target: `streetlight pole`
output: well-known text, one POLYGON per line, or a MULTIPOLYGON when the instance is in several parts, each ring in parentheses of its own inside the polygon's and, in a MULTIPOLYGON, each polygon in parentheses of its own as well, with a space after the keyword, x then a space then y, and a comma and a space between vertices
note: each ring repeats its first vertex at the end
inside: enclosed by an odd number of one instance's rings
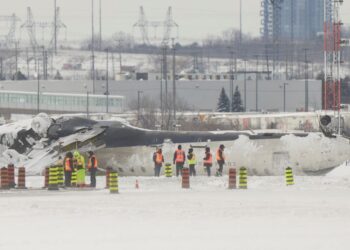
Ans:
POLYGON ((109 109, 109 50, 107 47, 106 52, 106 94, 105 92, 106 96, 106 112, 108 115, 109 109))
POLYGON ((305 54, 305 112, 308 112, 309 100, 309 95, 308 91, 309 93, 308 78, 308 66, 307 53, 308 49, 305 48, 304 50, 305 54))
POLYGON ((258 112, 258 91, 259 93, 258 87, 259 69, 259 55, 254 56, 256 57, 256 85, 255 87, 256 91, 255 95, 256 93, 255 99, 256 99, 255 103, 256 101, 256 112, 258 112))
POLYGON ((245 56, 244 67, 244 110, 246 113, 247 109, 247 81, 246 77, 247 65, 247 59, 245 56))
POLYGON ((84 88, 86 89, 86 116, 88 120, 89 118, 89 94, 88 85, 86 84, 84 84, 84 88))
POLYGON ((167 57, 167 46, 165 43, 163 46, 163 60, 164 65, 163 68, 163 73, 165 81, 165 109, 167 113, 168 111, 168 79, 168 74, 167 57))
POLYGON ((173 89, 173 113, 174 125, 175 127, 177 123, 176 118, 176 71, 176 55, 175 42, 175 38, 172 38, 172 42, 173 56, 173 89))
POLYGON ((91 26, 92 34, 91 43, 91 47, 92 65, 92 81, 93 85, 92 88, 92 92, 95 93, 95 53, 94 49, 95 51, 94 45, 95 47, 94 30, 94 0, 91 0, 91 10, 92 8, 91 16, 91 20, 92 28, 91 26))
POLYGON ((229 63, 230 67, 229 67, 230 72, 229 76, 230 78, 230 89, 229 87, 230 95, 230 112, 232 112, 233 93, 233 83, 234 79, 233 68, 233 59, 234 61, 233 57, 235 53, 230 46, 230 65, 229 63))
POLYGON ((161 64, 160 66, 161 70, 160 68, 161 73, 160 80, 160 109, 162 120, 163 122, 163 72, 164 68, 163 59, 164 61, 163 52, 163 47, 161 50, 161 60, 160 58, 161 64))
POLYGON ((283 83, 283 111, 286 112, 286 86, 289 84, 287 83, 283 83))
POLYGON ((144 92, 142 91, 137 91, 137 103, 138 117, 138 123, 140 119, 140 95, 144 92))
POLYGON ((57 54, 57 4, 56 0, 54 0, 54 52, 56 56, 57 54))
POLYGON ((40 109, 40 64, 38 64, 37 80, 37 112, 39 115, 40 109))

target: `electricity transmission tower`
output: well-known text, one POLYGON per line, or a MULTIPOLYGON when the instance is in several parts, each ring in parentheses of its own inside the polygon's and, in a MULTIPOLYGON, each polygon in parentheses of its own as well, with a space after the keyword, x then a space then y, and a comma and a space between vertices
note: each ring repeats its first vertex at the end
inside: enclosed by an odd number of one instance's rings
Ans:
POLYGON ((31 8, 27 6, 27 17, 25 22, 21 26, 21 28, 26 29, 29 36, 30 42, 34 51, 38 47, 45 47, 54 50, 57 42, 57 38, 60 30, 63 29, 67 29, 67 27, 62 21, 60 17, 60 8, 56 7, 55 17, 53 22, 41 22, 35 21, 31 8), (40 29, 42 33, 42 38, 40 42, 37 36, 38 29, 40 29), (50 36, 47 43, 45 36, 49 32, 50 36))
POLYGON ((10 16, 0 16, 0 23, 2 28, 5 27, 4 30, 6 27, 6 31, 5 33, 1 32, 0 37, 0 47, 7 48, 11 47, 11 45, 15 43, 16 35, 17 22, 18 22, 21 20, 14 14, 10 16))
POLYGON ((159 28, 163 28, 163 35, 161 39, 161 43, 163 46, 168 45, 169 42, 172 37, 178 37, 178 35, 179 25, 174 21, 172 11, 172 7, 169 7, 164 21, 148 21, 148 20, 144 11, 143 6, 141 6, 140 9, 139 18, 137 22, 133 25, 133 28, 139 28, 144 45, 145 44, 151 44, 151 40, 158 40, 157 32, 159 28), (149 34, 149 30, 151 27, 154 31, 154 36, 150 40, 149 34), (177 36, 172 36, 173 29, 176 29, 177 34, 175 35, 177 36))

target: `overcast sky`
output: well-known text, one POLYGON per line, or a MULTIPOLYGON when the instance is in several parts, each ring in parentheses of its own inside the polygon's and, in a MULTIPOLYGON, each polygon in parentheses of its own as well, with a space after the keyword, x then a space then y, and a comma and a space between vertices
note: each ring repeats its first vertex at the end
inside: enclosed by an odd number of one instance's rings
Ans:
MULTIPOLYGON (((164 20, 166 12, 168 6, 172 6, 174 19, 180 26, 180 40, 187 41, 190 39, 203 39, 209 34, 219 34, 223 31, 231 27, 239 28, 239 0, 131 0, 102 0, 103 6, 103 36, 110 36, 117 31, 133 32, 132 25, 137 21, 139 13, 139 7, 143 4, 148 21, 156 20, 154 21, 164 20)), ((61 9, 62 20, 68 27, 68 39, 79 39, 87 37, 91 34, 91 0, 56 0, 61 9)), ((11 0, 9 1, 3 1, 0 11, 0 15, 7 15, 15 13, 24 21, 26 17, 26 7, 31 6, 36 21, 49 21, 53 19, 53 4, 54 0, 11 0)), ((259 35, 260 25, 260 0, 243 0, 243 31, 255 35, 259 35)), ((345 1, 343 9, 343 21, 350 24, 350 1, 345 1)), ((98 7, 99 0, 95 0, 95 6, 98 7)), ((96 31, 98 27, 97 16, 96 17, 96 31)))

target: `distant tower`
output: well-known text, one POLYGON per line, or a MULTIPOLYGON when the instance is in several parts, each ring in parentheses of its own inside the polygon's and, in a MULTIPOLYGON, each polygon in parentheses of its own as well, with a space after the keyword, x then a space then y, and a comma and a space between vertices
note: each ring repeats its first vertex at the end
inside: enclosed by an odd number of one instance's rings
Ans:
POLYGON ((276 39, 276 35, 281 39, 289 40, 292 34, 294 40, 304 40, 313 39, 322 33, 323 33, 324 11, 324 0, 261 0, 261 15, 262 21, 261 34, 265 41, 269 39, 271 40, 276 39))
MULTIPOLYGON (((0 47, 4 47, 7 48, 11 47, 12 44, 15 44, 16 34, 17 23, 19 20, 19 18, 14 14, 10 16, 0 16, 0 23, 5 24, 7 28, 5 32, 6 33, 1 32, 0 37, 0 47)), ((4 25, 0 26, 3 27, 4 27, 4 25)))
POLYGON ((60 16, 60 8, 56 6, 55 19, 51 22, 35 22, 32 11, 30 7, 27 7, 27 17, 26 21, 20 27, 27 29, 31 45, 35 51, 36 47, 42 46, 55 50, 60 29, 67 29, 67 26, 61 21, 60 16), (40 44, 37 38, 37 30, 39 27, 42 31, 43 36, 40 44), (51 35, 48 40, 49 41, 44 40, 44 35, 48 33, 51 35))
POLYGON ((169 42, 172 35, 173 29, 175 28, 177 33, 175 37, 178 37, 178 31, 179 27, 177 23, 174 21, 172 11, 172 7, 169 7, 164 21, 148 21, 145 14, 143 7, 141 5, 140 10, 140 12, 138 21, 133 25, 133 28, 139 28, 142 38, 144 44, 152 44, 151 40, 156 40, 158 39, 157 34, 157 30, 160 28, 164 29, 163 30, 163 36, 161 39, 161 43, 163 46, 168 45, 169 42), (150 39, 149 34, 149 28, 151 28, 155 31, 154 35, 155 36, 150 39))
POLYGON ((102 2, 103 1, 99 0, 99 49, 101 52, 102 48, 102 2))
POLYGON ((323 102, 325 110, 340 110, 341 96, 340 62, 341 44, 342 43, 341 36, 341 29, 342 23, 340 19, 339 12, 340 6, 342 2, 341 0, 324 0, 325 9, 324 14, 324 80, 325 78, 324 87, 324 98, 323 102))

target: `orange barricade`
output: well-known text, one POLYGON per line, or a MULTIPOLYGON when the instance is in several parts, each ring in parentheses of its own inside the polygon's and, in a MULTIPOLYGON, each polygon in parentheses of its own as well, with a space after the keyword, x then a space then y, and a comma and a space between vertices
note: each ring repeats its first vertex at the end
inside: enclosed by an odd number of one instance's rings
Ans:
POLYGON ((20 167, 18 171, 18 189, 26 189, 26 180, 25 182, 26 176, 26 172, 24 167, 20 167))
POLYGON ((14 188, 16 186, 15 179, 15 168, 13 164, 8 164, 7 170, 8 172, 8 182, 9 188, 14 188))
POLYGON ((8 169, 4 167, 2 169, 1 167, 0 173, 1 177, 0 178, 0 188, 3 189, 9 189, 8 174, 8 169))
POLYGON ((236 189, 236 169, 234 168, 230 168, 229 171, 229 184, 228 188, 231 189, 236 189))
POLYGON ((190 189, 190 182, 189 169, 187 168, 183 168, 182 173, 182 188, 188 189, 189 187, 190 189))

